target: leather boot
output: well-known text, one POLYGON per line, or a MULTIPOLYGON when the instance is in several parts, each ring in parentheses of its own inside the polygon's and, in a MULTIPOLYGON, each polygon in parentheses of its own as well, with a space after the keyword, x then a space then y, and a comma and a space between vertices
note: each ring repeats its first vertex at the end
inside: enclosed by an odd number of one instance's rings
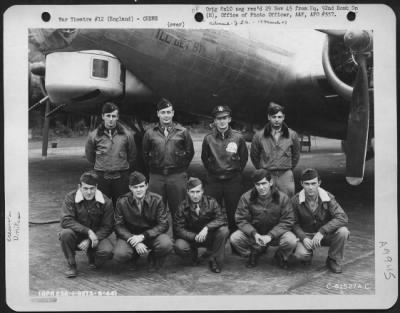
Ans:
POLYGON ((91 251, 88 251, 87 253, 88 261, 88 265, 89 269, 93 270, 97 268, 95 261, 95 253, 91 251))
POLYGON ((220 273, 221 271, 220 265, 218 263, 214 257, 213 259, 209 261, 209 267, 212 272, 216 273, 220 273))
POLYGON ((191 246, 191 264, 192 266, 196 266, 200 264, 200 262, 198 254, 198 248, 195 246, 191 246))
POLYGON ((152 273, 157 272, 161 270, 165 262, 166 258, 166 256, 155 256, 154 254, 150 253, 148 259, 148 271, 152 273))
POLYGON ((68 278, 73 278, 77 276, 77 267, 75 263, 71 264, 69 263, 67 267, 67 270, 65 272, 65 276, 68 278))
POLYGON ((281 267, 283 269, 287 269, 288 267, 288 262, 284 257, 284 256, 281 251, 277 250, 274 257, 279 267, 281 267))
POLYGON ((331 259, 329 256, 326 261, 328 268, 334 273, 342 273, 342 269, 341 265, 340 265, 335 261, 337 260, 331 259))
POLYGON ((246 263, 246 267, 248 268, 252 268, 256 266, 257 266, 259 255, 259 253, 255 250, 251 250, 251 252, 249 256, 248 262, 246 263))
POLYGON ((156 260, 153 253, 151 252, 150 252, 147 257, 147 261, 148 269, 149 272, 154 272, 155 270, 155 264, 156 260))

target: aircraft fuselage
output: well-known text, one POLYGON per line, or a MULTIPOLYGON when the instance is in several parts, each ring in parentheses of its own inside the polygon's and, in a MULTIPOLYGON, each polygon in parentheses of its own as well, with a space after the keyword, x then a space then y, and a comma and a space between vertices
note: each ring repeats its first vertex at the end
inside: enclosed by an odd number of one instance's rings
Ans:
MULTIPOLYGON (((297 34, 285 35, 269 32, 264 32, 256 38, 249 34, 242 34, 221 30, 121 29, 79 29, 68 46, 61 46, 51 51, 71 51, 91 49, 104 50, 116 56, 122 64, 152 90, 155 95, 167 98, 173 102, 176 110, 209 115, 214 105, 230 105, 233 110, 233 117, 239 120, 262 124, 266 121, 266 108, 271 100, 286 106, 287 120, 290 126, 301 131, 332 138, 344 138, 346 133, 348 106, 344 100, 336 97, 327 99, 321 90, 321 86, 315 79, 315 67, 320 67, 321 59, 315 50, 321 51, 320 44, 313 48, 304 44, 302 48, 314 52, 315 58, 304 53, 300 59, 293 41, 297 34), (299 66, 303 69, 300 73, 299 66)), ((136 112, 147 109, 149 103, 135 102, 128 98, 121 102, 125 111, 136 112)), ((323 79, 322 69, 318 75, 323 79)), ((297 42, 302 42, 301 38, 297 38, 297 42)))

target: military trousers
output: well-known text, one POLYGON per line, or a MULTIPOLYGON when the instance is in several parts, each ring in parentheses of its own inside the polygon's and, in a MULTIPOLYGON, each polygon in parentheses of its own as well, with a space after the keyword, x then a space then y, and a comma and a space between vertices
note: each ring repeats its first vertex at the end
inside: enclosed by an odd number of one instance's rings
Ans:
POLYGON ((230 242, 234 247, 241 255, 246 257, 249 256, 252 251, 255 251, 261 254, 266 252, 268 246, 278 246, 278 248, 281 252, 286 260, 293 252, 296 246, 298 240, 292 232, 288 231, 283 234, 278 238, 273 238, 271 242, 266 246, 261 246, 256 243, 255 239, 247 235, 240 230, 238 230, 232 234, 230 238, 230 242))
MULTIPOLYGON (((59 234, 59 239, 61 242, 61 247, 64 254, 69 264, 76 264, 75 257, 76 251, 81 250, 77 247, 83 240, 88 239, 88 236, 84 236, 80 234, 78 234, 74 231, 70 229, 63 229, 59 234)), ((95 264, 99 266, 103 265, 106 261, 112 259, 113 251, 113 246, 109 238, 106 238, 99 241, 98 245, 93 249, 90 245, 86 252, 89 259, 94 258, 95 264)))
POLYGON ((176 239, 175 244, 175 253, 183 258, 193 258, 193 254, 197 255, 197 249, 200 247, 206 247, 206 254, 209 260, 216 260, 221 266, 223 262, 225 255, 225 245, 227 240, 229 236, 229 231, 227 226, 222 226, 214 230, 208 232, 205 242, 201 243, 194 241, 188 241, 184 239, 180 238, 176 239))
MULTIPOLYGON (((328 257, 334 260, 338 263, 343 260, 344 256, 344 250, 345 244, 349 237, 350 233, 347 227, 340 227, 335 232, 325 235, 321 241, 321 246, 329 246, 328 257)), ((306 261, 311 260, 315 247, 311 250, 307 249, 300 240, 297 244, 294 254, 299 260, 306 261)), ((306 238, 312 239, 315 233, 306 233, 306 238)))
POLYGON ((290 169, 286 170, 270 170, 272 177, 272 179, 277 188, 281 191, 289 196, 289 198, 293 197, 295 193, 295 185, 293 171, 290 169))
POLYGON ((185 199, 186 194, 187 172, 180 172, 166 175, 155 173, 150 173, 149 184, 149 191, 156 193, 162 196, 164 202, 166 206, 168 204, 169 211, 171 212, 172 217, 174 217, 175 212, 180 203, 185 199))
POLYGON ((210 175, 208 177, 208 183, 205 188, 205 193, 210 196, 216 199, 219 204, 225 208, 227 214, 229 230, 232 234, 237 228, 235 220, 235 214, 238 202, 243 192, 242 177, 243 175, 239 174, 229 179, 219 179, 214 177, 210 175))
MULTIPOLYGON (((170 238, 167 234, 161 234, 153 239, 145 239, 143 242, 151 252, 155 258, 162 259, 172 252, 173 248, 172 242, 170 238)), ((135 248, 130 245, 125 239, 118 238, 115 246, 114 253, 114 260, 118 263, 125 263, 131 260, 139 258, 139 254, 137 253, 135 248)))
POLYGON ((129 191, 129 170, 123 170, 125 171, 114 172, 118 178, 112 178, 107 177, 107 173, 102 171, 96 171, 98 178, 98 189, 102 192, 113 201, 114 207, 115 207, 117 198, 129 191))

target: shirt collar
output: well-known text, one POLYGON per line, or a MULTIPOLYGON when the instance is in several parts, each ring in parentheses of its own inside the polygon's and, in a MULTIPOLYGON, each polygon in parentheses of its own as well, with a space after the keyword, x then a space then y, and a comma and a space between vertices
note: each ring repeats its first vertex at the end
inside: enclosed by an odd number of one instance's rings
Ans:
POLYGON ((161 130, 167 129, 168 131, 172 130, 175 125, 174 126, 174 122, 173 121, 170 125, 166 126, 161 125, 161 123, 158 123, 158 128, 161 130))
MULTIPOLYGON (((115 131, 119 134, 124 134, 124 130, 122 126, 119 122, 117 122, 116 127, 112 129, 112 133, 113 135, 115 131)), ((98 130, 98 135, 102 135, 107 132, 108 132, 108 130, 105 126, 103 121, 98 130)))
POLYGON ((198 206, 201 208, 202 207, 201 202, 202 204, 202 200, 201 199, 198 203, 194 203, 190 201, 189 204, 190 208, 194 209, 194 211, 197 207, 198 206))
MULTIPOLYGON (((100 203, 103 204, 105 203, 104 197, 101 191, 97 190, 96 189, 95 196, 95 200, 100 203)), ((75 196, 75 203, 79 203, 84 200, 83 194, 82 193, 80 189, 78 189, 75 196)))
MULTIPOLYGON (((322 202, 329 202, 331 199, 328 193, 323 189, 319 187, 318 189, 318 193, 319 197, 320 198, 322 202)), ((301 203, 305 202, 305 193, 304 189, 299 192, 299 202, 301 203)))

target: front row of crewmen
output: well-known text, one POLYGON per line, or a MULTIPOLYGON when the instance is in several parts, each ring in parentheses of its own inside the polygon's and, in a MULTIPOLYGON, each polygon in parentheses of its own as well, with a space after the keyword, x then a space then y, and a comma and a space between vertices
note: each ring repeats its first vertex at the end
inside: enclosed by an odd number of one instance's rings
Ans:
POLYGON ((251 177, 254 186, 241 196, 234 216, 237 230, 229 234, 227 213, 213 197, 204 193, 204 186, 201 180, 193 177, 188 179, 186 185, 186 197, 178 206, 172 217, 174 242, 167 233, 169 229, 168 215, 169 211, 160 195, 149 191, 146 176, 136 171, 129 175, 129 192, 119 197, 114 210, 113 202, 97 188, 100 179, 95 172, 86 172, 81 176, 78 190, 71 192, 66 196, 62 209, 60 240, 61 246, 68 263, 65 277, 74 277, 78 274, 75 254, 77 250, 86 251, 90 268, 98 268, 105 262, 114 258, 116 263, 136 262, 140 256, 147 256, 149 271, 158 271, 163 265, 166 258, 174 249, 175 253, 193 265, 199 264, 199 259, 207 259, 212 272, 219 273, 224 262, 225 246, 229 237, 232 252, 247 258, 246 266, 250 268, 256 266, 260 255, 266 252, 268 246, 277 246, 274 258, 280 267, 288 268, 288 257, 292 255, 305 264, 311 263, 314 251, 321 246, 330 246, 326 262, 329 269, 335 273, 341 273, 344 247, 349 236, 347 215, 331 194, 320 187, 321 180, 316 169, 308 168, 302 172, 300 180, 303 189, 291 198, 276 187, 271 172, 265 169, 255 170, 251 177), (117 239, 114 245, 109 238, 114 229, 117 239), (205 252, 199 258, 198 247, 206 247, 205 252))

